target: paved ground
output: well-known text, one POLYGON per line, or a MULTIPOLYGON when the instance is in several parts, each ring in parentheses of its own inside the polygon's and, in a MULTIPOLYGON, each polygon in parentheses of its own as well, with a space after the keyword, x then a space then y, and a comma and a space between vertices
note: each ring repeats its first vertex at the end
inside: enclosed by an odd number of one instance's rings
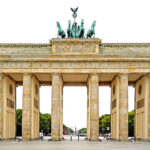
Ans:
POLYGON ((44 141, 37 141, 25 142, 19 141, 21 142, 13 141, 1 141, 0 144, 0 150, 121 150, 119 149, 126 150, 150 150, 150 142, 120 142, 106 141, 92 142, 83 140, 83 137, 79 142, 78 139, 75 137, 73 137, 73 141, 69 141, 69 138, 66 139, 66 140, 58 142, 47 141, 46 137, 44 141))

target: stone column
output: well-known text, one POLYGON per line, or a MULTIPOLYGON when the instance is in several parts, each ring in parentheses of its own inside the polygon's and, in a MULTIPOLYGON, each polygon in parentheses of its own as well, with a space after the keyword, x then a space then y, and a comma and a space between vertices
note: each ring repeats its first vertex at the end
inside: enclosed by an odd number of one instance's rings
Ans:
POLYGON ((124 74, 119 74, 119 75, 115 77, 111 84, 111 138, 117 140, 128 140, 128 75, 123 73, 124 74))
POLYGON ((63 134, 61 132, 61 128, 63 127, 60 127, 64 124, 61 123, 61 101, 62 97, 61 95, 62 91, 61 93, 62 87, 62 79, 60 74, 53 74, 52 77, 52 109, 51 113, 52 111, 51 126, 51 140, 57 141, 60 140, 61 136, 60 138, 61 135, 59 134, 63 134))
POLYGON ((90 84, 89 83, 90 79, 88 77, 87 86, 87 133, 86 138, 89 139, 90 139, 90 84))
POLYGON ((31 81, 32 79, 32 85, 31 89, 32 87, 31 91, 32 89, 31 102, 31 115, 32 113, 31 118, 32 116, 31 123, 31 134, 32 132, 31 137, 33 139, 38 139, 39 137, 39 127, 40 129, 39 124, 40 124, 39 121, 40 116, 39 115, 39 101, 40 103, 39 94, 40 94, 39 89, 39 82, 36 76, 34 75, 33 74, 31 81))
POLYGON ((3 85, 2 80, 3 78, 3 74, 0 74, 0 139, 4 138, 3 137, 3 85))
POLYGON ((119 74, 119 139, 122 140, 128 140, 128 75, 126 74, 119 74))
POLYGON ((136 121, 137 123, 136 112, 137 114, 136 109, 136 93, 137 95, 136 89, 136 85, 133 87, 135 87, 134 100, 134 138, 136 138, 137 134, 137 127, 136 126, 137 124, 136 121))
POLYGON ((32 116, 31 109, 31 105, 32 101, 31 103, 32 97, 31 98, 32 94, 32 87, 31 89, 32 85, 31 87, 32 83, 31 78, 33 77, 31 77, 32 75, 30 74, 24 74, 23 77, 23 105, 22 109, 23 107, 22 118, 22 138, 25 140, 27 140, 31 138, 31 120, 32 122, 31 114, 32 116))
POLYGON ((63 83, 61 79, 60 90, 60 139, 63 139, 63 83))
POLYGON ((150 76, 149 74, 144 76, 137 81, 135 85, 136 89, 135 106, 135 138, 145 140, 150 140, 150 76))
POLYGON ((93 141, 97 141, 99 137, 99 78, 98 74, 91 74, 89 78, 90 82, 89 80, 90 91, 88 92, 90 92, 89 96, 91 97, 89 97, 90 103, 90 111, 89 109, 90 117, 90 125, 89 123, 90 129, 90 140, 93 141))
POLYGON ((15 138, 16 134, 16 101, 16 85, 14 81, 8 76, 6 76, 0 75, 0 138, 7 139, 15 138))
POLYGON ((119 78, 120 77, 116 76, 111 83, 111 139, 119 139, 119 78))
POLYGON ((148 96, 147 97, 148 99, 147 106, 148 104, 147 109, 147 120, 148 126, 147 124, 148 130, 147 138, 149 142, 150 140, 150 73, 148 76, 148 86, 149 84, 148 88, 149 86, 147 93, 148 91, 148 96))

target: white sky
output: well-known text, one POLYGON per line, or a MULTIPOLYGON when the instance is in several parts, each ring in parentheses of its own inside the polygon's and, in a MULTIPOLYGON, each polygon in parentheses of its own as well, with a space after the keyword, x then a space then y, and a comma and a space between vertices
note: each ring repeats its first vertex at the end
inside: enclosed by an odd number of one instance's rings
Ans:
MULTIPOLYGON (((101 38, 103 42, 107 43, 110 42, 150 42, 150 0, 82 0, 0 0, 0 43, 48 43, 50 39, 56 37, 57 34, 56 21, 60 21, 62 28, 66 29, 68 20, 71 19, 72 21, 72 14, 69 7, 74 7, 79 6, 77 21, 80 23, 81 18, 85 20, 85 27, 86 29, 90 27, 93 20, 97 20, 96 31, 96 37, 101 38)), ((82 127, 86 127, 86 87, 64 87, 64 123, 70 127, 74 127, 75 123, 78 129, 82 127)), ((41 105, 40 110, 44 113, 51 113, 51 87, 41 87, 40 93, 41 105)), ((100 115, 105 114, 110 112, 110 87, 100 87, 100 115)), ((129 90, 129 110, 133 110, 134 96, 134 89, 130 87, 129 90)), ((17 90, 17 108, 22 108, 22 89, 20 86, 17 90)))

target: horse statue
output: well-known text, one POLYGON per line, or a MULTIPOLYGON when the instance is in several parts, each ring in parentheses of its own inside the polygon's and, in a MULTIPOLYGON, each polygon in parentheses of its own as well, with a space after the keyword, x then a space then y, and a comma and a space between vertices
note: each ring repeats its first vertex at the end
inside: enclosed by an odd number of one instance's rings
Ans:
POLYGON ((87 38, 92 38, 93 37, 94 39, 95 35, 95 31, 96 21, 94 21, 91 26, 91 29, 89 29, 86 35, 87 38))
POLYGON ((71 29, 72 33, 72 38, 79 38, 79 32, 80 26, 77 25, 77 22, 74 22, 72 25, 72 31, 71 29))
POLYGON ((66 36, 64 29, 63 31, 59 22, 56 22, 58 30, 57 35, 57 37, 65 38, 66 36))
POLYGON ((72 21, 68 20, 68 24, 67 33, 68 38, 72 38, 72 31, 71 26, 71 22, 72 21))
POLYGON ((79 38, 84 38, 84 20, 82 18, 80 27, 79 32, 79 38))

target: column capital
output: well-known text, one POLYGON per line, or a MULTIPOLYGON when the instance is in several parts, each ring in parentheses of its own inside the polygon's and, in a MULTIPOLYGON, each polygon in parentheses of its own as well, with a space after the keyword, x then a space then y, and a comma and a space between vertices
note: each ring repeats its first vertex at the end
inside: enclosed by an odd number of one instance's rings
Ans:
POLYGON ((3 78, 4 76, 4 74, 2 73, 0 73, 0 78, 3 78))
POLYGON ((146 73, 148 74, 143 75, 143 78, 145 76, 150 77, 150 73, 146 73))
POLYGON ((128 73, 119 73, 118 76, 120 78, 127 78, 128 80, 128 73))
POLYGON ((92 74, 88 74, 87 82, 87 86, 90 84, 88 83, 92 81, 90 80, 96 80, 94 81, 99 82, 99 75, 96 73, 90 73, 92 74), (94 78, 93 79, 93 77, 94 77, 94 78))
POLYGON ((88 74, 88 79, 93 76, 98 76, 98 73, 92 73, 88 74))
POLYGON ((62 77, 62 74, 60 73, 52 73, 52 76, 57 76, 62 77))
POLYGON ((59 77, 61 80, 63 84, 63 78, 61 73, 53 73, 52 76, 52 78, 55 76, 59 77))
POLYGON ((34 74, 30 73, 23 73, 23 76, 32 76, 34 74))
POLYGON ((98 73, 90 73, 89 75, 91 76, 96 75, 98 76, 98 73))
POLYGON ((126 73, 122 72, 124 73, 119 73, 118 76, 120 77, 124 76, 128 76, 130 74, 126 73))

